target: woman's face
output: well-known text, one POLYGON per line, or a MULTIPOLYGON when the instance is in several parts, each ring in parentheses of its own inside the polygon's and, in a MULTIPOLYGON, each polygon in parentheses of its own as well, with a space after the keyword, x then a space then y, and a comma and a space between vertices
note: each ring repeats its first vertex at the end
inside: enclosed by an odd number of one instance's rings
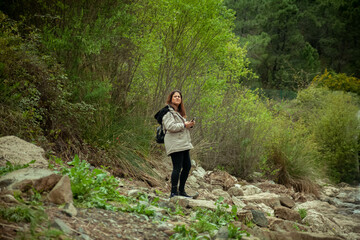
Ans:
POLYGON ((181 97, 180 93, 179 92, 175 92, 172 97, 172 102, 171 100, 172 104, 173 104, 177 106, 178 106, 180 105, 182 100, 181 97))

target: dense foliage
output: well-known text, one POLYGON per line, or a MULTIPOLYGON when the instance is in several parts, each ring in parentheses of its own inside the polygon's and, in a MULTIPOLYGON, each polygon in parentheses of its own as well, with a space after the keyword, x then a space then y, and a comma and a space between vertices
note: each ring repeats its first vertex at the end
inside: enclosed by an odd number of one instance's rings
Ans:
POLYGON ((323 0, 311 1, 277 0, 257 0, 253 1, 239 0, 226 0, 225 2, 228 7, 236 11, 235 32, 239 37, 242 45, 247 44, 248 53, 251 63, 251 67, 259 76, 261 86, 265 88, 273 88, 280 89, 285 88, 296 89, 304 86, 311 81, 313 77, 326 68, 360 78, 360 66, 358 61, 360 54, 358 38, 360 33, 357 29, 360 17, 359 2, 354 0, 348 1, 323 0))
POLYGON ((189 117, 196 116, 198 120, 193 132, 194 150, 191 155, 207 168, 223 168, 239 177, 248 178, 256 171, 283 184, 293 186, 300 191, 315 191, 312 184, 317 177, 327 177, 336 182, 342 181, 353 182, 359 179, 359 120, 358 116, 359 62, 358 32, 355 27, 360 18, 356 1, 301 1, 281 0, 231 1, 209 0, 205 1, 175 0, 126 1, 120 0, 94 1, 64 1, 16 0, 8 4, 0 3, 0 127, 1 135, 15 135, 37 143, 67 161, 71 161, 75 153, 95 166, 105 165, 114 175, 138 177, 149 181, 157 175, 151 171, 151 160, 155 162, 162 152, 162 147, 155 144, 154 137, 155 121, 152 116, 164 103, 166 95, 173 89, 181 89, 189 117), (268 98, 270 89, 277 89, 280 94, 290 94, 293 100, 277 101, 268 98))

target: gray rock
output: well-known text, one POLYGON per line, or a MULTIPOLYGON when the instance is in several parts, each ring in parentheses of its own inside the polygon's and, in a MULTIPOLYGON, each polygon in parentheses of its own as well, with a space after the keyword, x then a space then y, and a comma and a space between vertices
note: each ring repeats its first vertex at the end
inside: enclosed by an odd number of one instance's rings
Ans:
POLYGON ((172 230, 174 227, 174 225, 169 223, 163 222, 161 224, 157 226, 157 229, 160 231, 172 230))
POLYGON ((260 211, 255 210, 251 210, 251 211, 253 218, 253 222, 257 225, 261 227, 267 227, 269 223, 265 215, 260 211))
POLYGON ((92 240, 92 238, 85 234, 81 234, 80 237, 85 240, 92 240))
POLYGON ((196 170, 195 169, 192 173, 192 175, 199 179, 203 179, 206 174, 206 171, 201 167, 197 167, 196 170))
POLYGON ((73 230, 65 223, 60 219, 56 218, 55 218, 51 225, 51 227, 55 228, 60 230, 66 234, 71 234, 73 230))
POLYGON ((135 197, 137 197, 141 192, 141 191, 137 189, 133 189, 128 191, 128 196, 135 197))
POLYGON ((267 215, 274 216, 274 212, 273 208, 272 208, 267 205, 263 203, 249 203, 242 209, 247 210, 257 210, 262 212, 266 214, 267 215))
POLYGON ((204 200, 196 200, 177 196, 170 199, 170 202, 174 203, 178 203, 181 207, 186 208, 193 208, 197 207, 210 209, 215 210, 216 208, 215 203, 214 201, 204 200))
POLYGON ((64 209, 62 209, 63 214, 64 213, 70 217, 75 217, 77 214, 77 210, 73 204, 71 203, 67 203, 64 207, 64 209))
POLYGON ((200 186, 197 182, 197 180, 195 176, 189 176, 187 180, 187 184, 192 188, 196 189, 200 187, 200 186))
POLYGON ((332 186, 326 186, 324 187, 323 187, 322 191, 326 196, 331 197, 336 197, 339 193, 339 189, 332 186))
POLYGON ((244 196, 248 196, 257 194, 262 193, 262 190, 259 188, 253 185, 246 185, 242 187, 243 193, 244 196))
POLYGON ((218 231, 218 232, 215 237, 216 240, 223 240, 228 239, 228 227, 226 226, 221 227, 218 231))
POLYGON ((239 208, 242 208, 246 206, 246 204, 241 200, 234 196, 231 198, 234 204, 235 205, 239 208))
POLYGON ((194 168, 196 168, 197 165, 195 160, 191 160, 191 166, 194 168))

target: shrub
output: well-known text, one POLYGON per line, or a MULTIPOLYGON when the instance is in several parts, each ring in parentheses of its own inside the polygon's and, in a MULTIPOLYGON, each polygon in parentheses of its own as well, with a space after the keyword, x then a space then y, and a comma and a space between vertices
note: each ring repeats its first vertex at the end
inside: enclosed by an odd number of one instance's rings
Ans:
POLYGON ((202 161, 203 166, 209 168, 213 168, 220 165, 224 167, 228 172, 237 176, 245 178, 255 170, 257 169, 260 162, 264 155, 264 143, 268 137, 267 133, 271 122, 272 117, 266 106, 256 92, 246 89, 234 88, 228 90, 221 104, 214 109, 208 110, 214 113, 205 119, 202 127, 202 131, 210 143, 211 147, 204 147, 199 154, 202 161))
POLYGON ((11 20, 0 11, 0 47, 1 51, 0 58, 0 131, 2 135, 15 135, 31 141, 40 142, 44 148, 55 145, 53 150, 57 150, 64 154, 72 148, 76 148, 76 144, 68 144, 68 146, 64 143, 79 143, 81 134, 80 119, 91 119, 91 115, 94 110, 91 105, 86 104, 82 102, 78 103, 73 103, 69 101, 70 94, 68 90, 71 86, 63 68, 58 63, 56 59, 42 51, 42 47, 39 40, 40 36, 35 29, 28 28, 18 23, 11 20), (26 28, 28 32, 22 36, 17 28, 26 28))
POLYGON ((344 73, 337 73, 333 71, 328 72, 326 69, 325 72, 321 75, 316 76, 313 80, 313 84, 319 86, 326 87, 332 90, 339 90, 348 92, 352 92, 357 94, 360 95, 360 79, 355 77, 349 76, 348 76, 344 73))
POLYGON ((319 163, 326 166, 328 176, 335 182, 345 181, 351 183, 359 178, 359 165, 358 158, 359 146, 358 142, 359 136, 359 120, 357 116, 359 109, 357 99, 350 94, 338 91, 333 92, 322 88, 311 88, 299 92, 297 105, 299 108, 299 115, 302 115, 305 120, 307 128, 314 133, 314 141, 316 142, 320 154, 319 163))

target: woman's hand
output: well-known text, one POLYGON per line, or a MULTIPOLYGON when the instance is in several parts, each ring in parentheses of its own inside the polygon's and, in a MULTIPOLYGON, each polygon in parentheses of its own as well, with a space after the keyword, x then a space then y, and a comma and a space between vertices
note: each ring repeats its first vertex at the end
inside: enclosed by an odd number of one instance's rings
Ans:
POLYGON ((185 124, 186 129, 187 128, 191 128, 195 125, 195 121, 186 121, 185 124))

